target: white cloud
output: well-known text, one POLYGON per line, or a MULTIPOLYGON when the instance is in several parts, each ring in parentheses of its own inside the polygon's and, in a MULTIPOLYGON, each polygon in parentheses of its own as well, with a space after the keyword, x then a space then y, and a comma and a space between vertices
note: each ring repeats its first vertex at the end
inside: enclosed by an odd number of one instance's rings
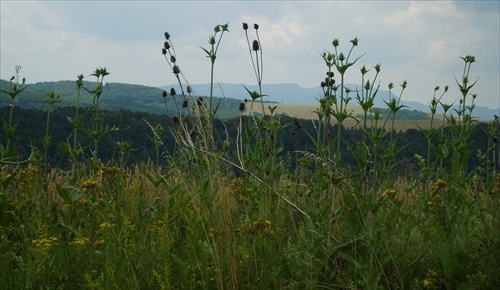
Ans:
POLYGON ((304 86, 316 86, 324 76, 325 66, 319 54, 325 50, 332 51, 331 41, 337 37, 341 43, 340 49, 345 52, 350 48, 350 40, 357 36, 360 44, 353 52, 354 57, 365 54, 348 74, 348 81, 360 82, 359 68, 364 64, 370 67, 378 63, 382 65, 381 79, 383 88, 390 82, 398 84, 406 79, 410 83, 403 99, 424 101, 422 96, 432 92, 435 85, 455 85, 453 76, 461 73, 462 63, 459 57, 469 54, 476 55, 477 62, 473 66, 473 74, 481 77, 477 87, 478 93, 494 97, 477 101, 498 107, 499 81, 499 20, 498 3, 481 2, 407 1, 366 2, 356 1, 251 2, 247 1, 185 2, 178 1, 162 2, 96 2, 92 1, 44 2, 1 1, 1 79, 9 79, 17 63, 22 65, 21 73, 31 82, 75 79, 78 74, 89 74, 99 66, 106 66, 111 73, 108 81, 156 85, 176 82, 160 53, 163 43, 163 34, 166 30, 171 34, 181 68, 191 83, 209 83, 210 63, 199 46, 209 48, 207 40, 216 24, 229 23, 230 33, 225 34, 220 46, 215 68, 215 80, 221 82, 256 83, 241 22, 250 24, 249 34, 250 42, 254 39, 253 22, 260 25, 259 34, 264 52, 264 83, 294 82, 304 86))

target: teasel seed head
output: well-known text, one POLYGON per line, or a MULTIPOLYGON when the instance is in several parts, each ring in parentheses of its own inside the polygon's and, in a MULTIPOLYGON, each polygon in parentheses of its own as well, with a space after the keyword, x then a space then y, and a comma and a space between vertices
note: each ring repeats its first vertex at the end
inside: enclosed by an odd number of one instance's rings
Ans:
POLYGON ((326 73, 328 77, 333 78, 334 76, 334 72, 330 72, 332 71, 326 73))
POLYGON ((245 108, 245 104, 246 103, 242 102, 239 104, 239 108, 240 112, 243 112, 245 108))
POLYGON ((170 90, 170 94, 173 98, 176 94, 175 87, 174 89, 173 86, 170 90))
POLYGON ((254 24, 254 29, 257 30, 259 29, 259 24, 254 24))
POLYGON ((326 82, 324 81, 322 81, 320 85, 321 85, 322 88, 326 87, 326 82))
POLYGON ((182 104, 182 108, 186 108, 188 105, 188 101, 186 100, 184 100, 182 104))
POLYGON ((167 95, 167 91, 164 90, 162 93, 163 98, 166 98, 168 94, 167 95))
POLYGON ((169 50, 171 46, 169 42, 167 41, 165 41, 164 44, 164 48, 167 50, 169 50))
POLYGON ((164 35, 167 40, 170 38, 170 34, 167 32, 165 32, 164 35))
POLYGON ((247 23, 243 23, 243 29, 246 30, 248 29, 248 24, 247 23))
POLYGON ((172 120, 174 124, 178 124, 180 119, 179 118, 179 117, 175 115, 176 116, 173 116, 172 120))
POLYGON ((203 102, 203 98, 201 97, 200 96, 197 100, 197 104, 198 106, 202 106, 203 102))
POLYGON ((192 88, 189 84, 187 87, 187 91, 188 93, 192 93, 192 88))
POLYGON ((260 43, 256 40, 254 40, 252 44, 252 47, 253 51, 258 51, 260 49, 259 44, 260 43))
POLYGON ((179 66, 175 65, 174 65, 173 69, 173 73, 175 74, 179 74, 181 72, 179 66))
POLYGON ((165 55, 167 54, 167 50, 164 48, 162 48, 162 54, 165 55))
POLYGON ((170 60, 173 64, 174 63, 176 62, 176 57, 173 55, 171 55, 170 60))

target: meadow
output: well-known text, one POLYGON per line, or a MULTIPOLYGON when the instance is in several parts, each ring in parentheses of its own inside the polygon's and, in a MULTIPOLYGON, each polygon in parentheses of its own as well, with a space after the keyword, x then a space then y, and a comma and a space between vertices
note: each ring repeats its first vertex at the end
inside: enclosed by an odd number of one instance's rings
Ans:
MULTIPOLYGON (((93 105, 87 111, 77 105, 73 116, 66 116, 74 129, 62 145, 72 168, 54 168, 47 162, 49 149, 56 145, 51 142, 51 109, 59 101, 56 91, 46 94, 47 114, 45 137, 40 147, 33 146, 29 157, 16 155, 16 120, 14 102, 28 85, 14 82, 1 94, 12 102, 10 114, 1 118, 7 138, 0 143, 0 288, 5 289, 497 289, 500 285, 500 221, 498 213, 500 186, 498 159, 499 119, 494 119, 486 128, 488 148, 485 152, 470 152, 471 134, 479 122, 472 117, 476 97, 471 69, 476 57, 470 55, 462 57, 464 68, 456 82, 462 94, 455 110, 440 100, 449 88, 436 86, 430 92, 431 119, 417 127, 426 137, 427 154, 415 157, 419 170, 395 174, 395 168, 403 166, 397 155, 407 146, 395 142, 396 116, 403 107, 400 101, 408 82, 388 87, 398 93, 386 102, 389 115, 372 110, 381 66, 360 67, 360 92, 344 88, 344 74, 359 64, 353 53, 359 42, 357 37, 347 43, 347 52, 343 54, 339 40, 332 40, 332 52, 325 51, 321 56, 325 66, 325 80, 320 80, 324 93, 314 111, 315 134, 308 133, 313 147, 289 153, 296 156, 293 168, 288 157, 279 154, 284 149, 276 135, 287 127, 297 137, 303 133, 300 118, 286 126, 281 123, 276 104, 264 104, 262 91, 248 91, 248 101, 239 104, 240 115, 236 132, 215 133, 214 126, 219 104, 210 96, 204 99, 194 95, 180 68, 170 35, 166 32, 162 52, 169 71, 179 86, 163 93, 167 112, 167 98, 181 99, 175 115, 165 115, 169 125, 147 123, 150 129, 147 133, 156 150, 156 157, 133 166, 126 166, 122 159, 102 160, 99 156, 103 139, 122 129, 106 125, 98 102, 107 96, 102 86, 109 71, 99 67, 92 75, 94 86, 85 85, 81 74, 74 84, 79 97, 82 90, 93 94, 93 105), (344 141, 345 129, 354 121, 362 130, 362 138, 355 143, 344 141), (175 140, 175 150, 168 154, 163 151, 163 131, 175 140), (472 154, 481 155, 482 165, 472 168, 468 165, 472 154), (344 167, 345 158, 355 158, 357 167, 344 167), (362 110, 355 114, 350 110, 355 101, 362 110), (446 112, 438 118, 437 108, 446 112)), ((243 27, 257 83, 262 84, 264 58, 256 24, 251 28, 244 22, 243 27), (250 41, 252 31, 257 39, 250 41)), ((210 61, 212 86, 218 49, 229 24, 216 25, 204 51, 210 61)), ((117 156, 125 156, 133 149, 125 140, 116 144, 117 156)))

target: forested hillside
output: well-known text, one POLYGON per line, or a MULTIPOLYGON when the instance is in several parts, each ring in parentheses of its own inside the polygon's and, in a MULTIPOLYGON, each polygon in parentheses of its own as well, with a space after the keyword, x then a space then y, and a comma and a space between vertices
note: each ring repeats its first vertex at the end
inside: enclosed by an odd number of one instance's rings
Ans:
MULTIPOLYGON (((153 127, 160 125, 164 128, 161 138, 163 143, 161 147, 162 157, 175 154, 175 143, 170 130, 176 130, 177 126, 173 121, 171 116, 126 110, 110 111, 104 111, 106 125, 110 127, 116 126, 119 130, 102 139, 100 145, 99 153, 102 160, 113 160, 118 161, 121 157, 121 152, 118 145, 128 141, 132 150, 126 157, 127 165, 135 164, 155 158, 155 148, 152 129, 148 123, 153 127)), ((31 146, 41 149, 46 126, 46 111, 38 109, 15 108, 14 115, 17 125, 13 141, 20 158, 29 156, 31 146)), ((292 169, 295 165, 297 155, 296 151, 306 151, 314 146, 310 136, 315 134, 315 127, 312 120, 297 120, 302 127, 300 132, 295 131, 295 119, 283 115, 280 121, 285 128, 279 133, 278 142, 282 146, 281 157, 286 160, 292 169)), ((49 151, 49 163, 56 167, 68 167, 68 154, 65 150, 63 144, 71 135, 73 128, 66 116, 73 116, 75 111, 75 107, 60 107, 52 112, 50 124, 51 144, 49 151)), ((410 129, 404 132, 397 132, 395 136, 399 145, 406 146, 396 157, 400 160, 399 170, 405 171, 414 169, 416 165, 415 153, 426 158, 427 152, 427 141, 424 134, 416 129, 410 129)), ((477 127, 472 135, 470 150, 471 154, 471 168, 480 164, 477 154, 477 149, 486 152, 487 136, 485 132, 487 124, 482 124, 477 127)), ((234 150, 238 119, 234 118, 225 121, 215 120, 214 127, 220 137, 220 143, 227 139, 232 146, 227 150, 234 150)), ((342 153, 345 158, 345 166, 356 167, 356 163, 348 149, 350 145, 354 144, 362 137, 362 130, 354 128, 345 128, 343 141, 346 146, 342 146, 342 153)), ((89 147, 91 143, 91 139, 83 134, 79 135, 81 145, 89 147)), ((10 107, 1 107, 0 114, 3 118, 8 118, 10 107)), ((336 135, 337 126, 332 126, 331 131, 332 136, 336 135)), ((0 139, 5 140, 5 131, 0 131, 0 139)), ((86 118, 85 122, 90 122, 90 118, 86 118)))

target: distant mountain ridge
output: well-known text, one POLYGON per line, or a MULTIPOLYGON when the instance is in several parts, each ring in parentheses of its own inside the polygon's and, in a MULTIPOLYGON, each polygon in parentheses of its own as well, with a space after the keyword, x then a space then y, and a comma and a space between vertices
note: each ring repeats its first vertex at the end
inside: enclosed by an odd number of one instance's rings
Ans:
MULTIPOLYGON (((268 95, 264 97, 264 101, 292 104, 314 104, 318 103, 318 99, 322 96, 323 92, 321 87, 314 87, 304 88, 294 83, 282 83, 278 84, 263 84, 263 94, 268 95)), ((258 86, 254 85, 223 83, 218 84, 214 84, 214 96, 238 99, 243 100, 250 97, 244 87, 245 86, 251 91, 258 91, 258 86)), ((495 115, 500 115, 500 108, 490 108, 482 106, 476 106, 473 111, 473 115, 478 118, 484 120, 492 120, 495 115)), ((402 100, 401 103, 410 109, 428 113, 430 110, 429 105, 414 101, 406 101, 402 100)), ((375 101, 375 107, 387 108, 384 100, 389 100, 389 91, 385 90, 379 89, 375 101)), ((192 84, 191 86, 196 94, 202 96, 209 95, 210 89, 210 84, 192 84)), ((161 89, 169 91, 171 87, 178 88, 178 84, 170 84, 172 85, 160 86, 161 89)), ((348 84, 345 86, 353 91, 360 89, 359 85, 348 84)), ((356 106, 355 94, 352 94, 353 100, 349 103, 356 106)), ((443 113, 438 109, 438 113, 443 113)), ((393 93, 392 97, 396 97, 393 93)), ((458 107, 452 107, 457 109, 458 107)))
MULTIPOLYGON (((113 83, 105 83, 103 95, 100 100, 100 107, 104 109, 116 110, 123 109, 146 112, 164 114, 165 110, 164 100, 161 94, 163 90, 169 92, 172 87, 180 93, 179 85, 175 84, 158 87, 153 87, 135 84, 113 83)), ((74 106, 76 102, 77 89, 75 81, 64 80, 55 82, 42 82, 30 84, 28 88, 18 96, 18 104, 23 107, 45 109, 46 105, 44 101, 46 94, 52 91, 60 95, 60 103, 55 106, 74 106)), ((284 83, 280 84, 263 84, 264 101, 288 104, 317 104, 324 91, 319 87, 305 88, 293 83, 284 83)), ((219 118, 230 118, 238 115, 238 103, 250 97, 242 84, 220 83, 222 84, 214 84, 214 96, 227 98, 223 105, 218 112, 219 118)), ((492 120, 494 115, 500 115, 500 108, 490 108, 478 106, 474 109, 474 116, 484 120, 492 120)), ((407 106, 409 110, 414 110, 422 112, 430 112, 429 105, 416 102, 402 101, 402 104, 407 106)), ((375 107, 383 108, 387 107, 383 100, 389 99, 389 91, 379 89, 378 93, 375 99, 375 107)), ((192 87, 198 96, 209 96, 210 84, 193 84, 192 87)), ((91 106, 93 99, 91 95, 83 91, 80 100, 81 106, 91 106)), ((10 99, 5 93, 0 93, 0 106, 10 105, 10 99)), ((9 82, 5 80, 0 80, 0 89, 8 90, 9 82)), ((169 110, 175 109, 174 99, 167 98, 169 110)), ((245 85, 250 91, 258 91, 258 85, 245 85)), ((95 83, 85 81, 85 86, 93 88, 95 83)), ((346 86, 354 91, 359 86, 353 85, 346 86)), ((357 105, 356 100, 351 100, 350 105, 357 105)), ((177 101, 182 99, 177 97, 177 101)))

